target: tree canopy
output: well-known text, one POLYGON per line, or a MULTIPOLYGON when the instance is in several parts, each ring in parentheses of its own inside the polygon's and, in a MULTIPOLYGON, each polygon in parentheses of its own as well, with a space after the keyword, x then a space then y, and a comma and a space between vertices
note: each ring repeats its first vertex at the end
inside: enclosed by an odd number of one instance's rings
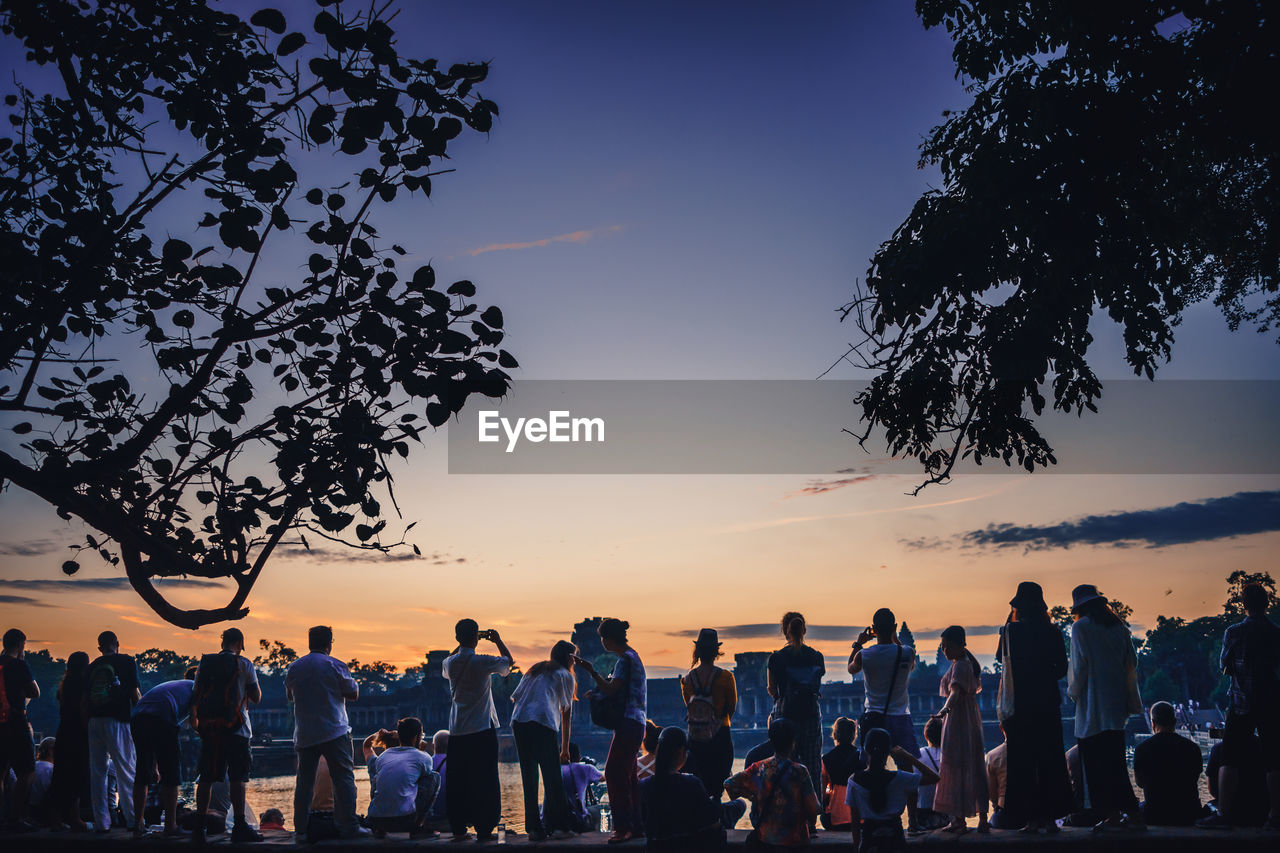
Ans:
POLYGON ((136 592, 165 620, 187 629, 246 615, 245 599, 281 542, 308 545, 305 533, 382 551, 405 541, 386 533, 384 501, 395 503, 389 462, 408 455, 424 424, 443 425, 473 395, 502 396, 517 361, 501 348, 503 317, 497 306, 479 311, 471 281, 440 285, 430 264, 402 270, 397 260, 413 250, 380 238, 374 215, 398 199, 428 196, 450 143, 466 129, 488 133, 498 108, 476 91, 489 70, 485 63, 452 65, 401 55, 386 4, 352 8, 324 0, 307 26, 292 30, 281 11, 262 8, 247 19, 197 0, 141 0, 125 3, 13 0, 0 11, 0 32, 24 46, 29 70, 7 95, 9 131, 0 148, 0 423, 23 444, 0 447, 0 481, 27 491, 91 528, 82 548, 123 569, 136 592), (171 603, 153 581, 182 576, 230 579, 234 591, 225 605, 186 610, 171 603))
POLYGON ((1078 414, 1095 409, 1103 387, 1090 360, 1090 321, 1097 312, 1122 327, 1127 365, 1149 379, 1172 354, 1176 327, 1188 306, 1211 299, 1232 327, 1274 333, 1280 320, 1280 153, 1280 127, 1258 95, 1262 82, 1280 79, 1280 18, 1264 0, 1221 3, 1126 1, 1084 5, 1056 0, 917 0, 916 9, 926 27, 944 27, 954 41, 955 71, 974 99, 931 130, 921 147, 920 165, 939 168, 943 182, 925 193, 871 260, 866 282, 843 311, 865 334, 845 357, 874 373, 867 389, 856 398, 863 422, 862 442, 882 428, 891 452, 919 459, 929 484, 946 481, 958 459, 999 460, 1032 470, 1057 462, 1034 420, 1048 407, 1078 414))

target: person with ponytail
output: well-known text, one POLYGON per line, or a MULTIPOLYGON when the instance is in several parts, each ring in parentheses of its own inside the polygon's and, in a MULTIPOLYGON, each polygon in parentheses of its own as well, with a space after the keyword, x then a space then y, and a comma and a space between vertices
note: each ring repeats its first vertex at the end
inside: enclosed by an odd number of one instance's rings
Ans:
POLYGON ((866 756, 866 767, 849 778, 847 800, 853 821, 852 835, 853 847, 860 853, 897 853, 907 846, 902 824, 902 815, 909 801, 922 785, 933 785, 939 783, 939 777, 933 770, 903 748, 893 746, 890 732, 877 728, 865 732, 863 750, 866 756), (890 772, 886 762, 891 755, 898 770, 890 772))
POLYGON ((549 837, 566 837, 571 833, 569 808, 559 766, 569 763, 570 729, 572 706, 576 689, 576 680, 572 671, 572 659, 577 649, 571 642, 559 641, 552 648, 549 659, 533 665, 523 677, 513 693, 512 729, 519 760, 524 797, 526 828, 530 841, 539 842, 549 837), (541 774, 545 800, 540 820, 538 806, 538 783, 541 774))
POLYGON ((770 655, 767 664, 767 692, 776 702, 770 719, 788 719, 795 727, 795 758, 809 773, 812 788, 819 790, 821 783, 821 754, 823 739, 819 702, 821 682, 825 674, 824 656, 804 642, 807 626, 804 616, 797 612, 786 612, 779 623, 787 644, 770 655))
POLYGON ((770 757, 750 765, 724 782, 730 798, 746 798, 753 804, 752 817, 753 828, 747 839, 745 849, 759 853, 788 850, 809 845, 811 840, 811 828, 816 821, 821 807, 807 770, 793 759, 797 728, 789 719, 781 718, 770 723, 767 735, 775 753, 770 757))
POLYGON ((688 757, 688 738, 684 730, 678 727, 669 727, 661 730, 656 748, 654 774, 639 785, 647 850, 662 853, 676 853, 725 850, 726 841, 719 803, 711 798, 698 776, 680 772, 688 757))
POLYGON ((959 833, 967 832, 965 818, 977 815, 979 833, 989 832, 987 813, 989 802, 981 715, 976 695, 981 691, 981 666, 966 645, 966 634, 963 627, 954 624, 943 631, 941 637, 941 651, 952 666, 940 681, 940 694, 947 699, 937 715, 943 720, 939 780, 934 797, 934 809, 950 816, 952 821, 941 831, 959 833))
POLYGON ((627 642, 628 622, 613 618, 602 619, 597 630, 605 650, 619 657, 610 676, 600 675, 589 661, 577 656, 572 659, 594 679, 597 691, 605 697, 621 697, 621 713, 611 740, 604 771, 615 831, 607 841, 611 844, 623 843, 631 839, 640 828, 640 820, 637 785, 637 754, 645 734, 647 695, 645 670, 640 658, 627 642))

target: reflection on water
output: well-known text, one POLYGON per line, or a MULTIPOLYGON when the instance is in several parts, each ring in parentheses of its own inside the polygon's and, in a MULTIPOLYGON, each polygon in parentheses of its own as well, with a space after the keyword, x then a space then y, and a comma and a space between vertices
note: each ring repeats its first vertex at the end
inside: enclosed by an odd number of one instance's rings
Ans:
MULTIPOLYGON (((255 816, 270 808, 277 808, 285 815, 285 827, 293 828, 293 807, 294 777, 290 775, 252 779, 247 786, 247 807, 255 816)), ((523 793, 518 764, 514 762, 499 762, 499 769, 502 803, 502 818, 509 832, 524 833, 523 793)), ((370 795, 367 769, 358 766, 355 771, 357 790, 357 813, 367 814, 370 795)), ((743 768, 743 759, 736 759, 733 768, 735 772, 743 768)), ((739 828, 749 828, 745 817, 739 828)))

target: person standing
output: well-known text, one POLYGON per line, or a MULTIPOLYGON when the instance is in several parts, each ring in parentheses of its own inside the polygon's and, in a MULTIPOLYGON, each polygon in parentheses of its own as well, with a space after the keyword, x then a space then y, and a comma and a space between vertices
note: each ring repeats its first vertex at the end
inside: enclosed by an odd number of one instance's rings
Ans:
POLYGON ((119 640, 112 631, 104 631, 97 637, 100 656, 90 665, 88 677, 88 734, 92 814, 96 833, 107 833, 112 825, 108 802, 107 760, 113 763, 120 806, 127 825, 133 830, 134 812, 133 795, 136 755, 129 726, 133 706, 141 697, 134 657, 119 653, 119 640))
POLYGON ((1246 618, 1226 629, 1220 659, 1223 673, 1231 678, 1230 702, 1222 745, 1223 761, 1218 783, 1224 808, 1222 815, 1200 821, 1200 825, 1212 828, 1229 826, 1237 820, 1232 813, 1236 804, 1248 799, 1249 795, 1241 790, 1239 770, 1260 758, 1266 773, 1266 786, 1269 798, 1269 813, 1264 826, 1272 830, 1280 829, 1280 628, 1268 617, 1269 597, 1265 587, 1250 583, 1242 589, 1241 596, 1246 618), (1249 756, 1251 742, 1260 744, 1259 756, 1249 756))
POLYGON ((1083 584, 1074 588, 1072 612, 1077 616, 1071 630, 1068 693, 1076 703, 1075 728, 1086 784, 1093 807, 1104 815, 1094 830, 1127 825, 1143 826, 1138 802, 1131 786, 1125 752, 1124 729, 1129 717, 1143 710, 1136 680, 1136 654, 1128 627, 1109 607, 1107 601, 1092 584, 1083 584))
POLYGON ((204 816, 208 813, 212 786, 226 778, 234 819, 231 835, 231 842, 255 842, 263 840, 263 836, 249 825, 246 819, 245 789, 251 773, 250 743, 252 736, 248 705, 260 702, 262 695, 253 663, 241 654, 245 646, 243 634, 238 628, 228 628, 222 633, 220 653, 203 655, 196 672, 192 703, 192 722, 201 739, 198 785, 196 791, 196 811, 200 818, 193 831, 192 842, 203 843, 205 830, 204 816))
POLYGON ((1051 622, 1040 584, 1022 581, 1010 602, 1011 612, 1001 631, 995 660, 1001 663, 1001 683, 998 705, 1007 744, 1007 781, 1000 828, 1023 826, 1028 833, 1059 831, 1056 820, 1072 812, 1072 794, 1062 733, 1060 680, 1068 675, 1068 657, 1060 630, 1051 622))
POLYGON ((164 835, 174 837, 184 834, 176 824, 178 791, 182 781, 179 729, 190 714, 197 666, 188 669, 183 679, 164 682, 149 690, 134 708, 130 726, 137 759, 133 797, 136 835, 146 835, 149 831, 145 826, 144 813, 150 786, 159 783, 164 817, 164 835))
MULTIPOLYGON (((908 688, 909 677, 916 665, 916 654, 914 648, 899 641, 895 614, 889 608, 881 608, 873 614, 872 625, 862 632, 853 645, 847 669, 851 675, 862 674, 864 681, 864 711, 858 725, 863 738, 875 727, 889 732, 892 747, 901 749, 914 758, 920 752, 911 719, 908 688)), ((911 789, 907 800, 908 830, 918 831, 918 789, 911 789)))
POLYGON ((737 705, 736 681, 732 672, 716 666, 715 660, 723 654, 717 631, 712 628, 702 628, 694 644, 692 668, 681 680, 681 690, 686 709, 686 719, 688 730, 686 772, 698 777, 713 800, 720 801, 724 780, 730 775, 734 757, 734 747, 730 730, 732 717, 737 705))
POLYGON ((988 791, 982 724, 977 695, 981 690, 981 667, 967 647, 965 629, 955 624, 941 633, 942 652, 951 665, 940 681, 940 695, 947 697, 937 716, 943 720, 939 780, 934 797, 934 809, 950 816, 951 821, 942 831, 961 833, 967 831, 965 818, 978 815, 978 832, 987 833, 988 791))
POLYGON ((600 675, 590 662, 575 655, 574 661, 594 679, 598 695, 592 703, 610 703, 617 712, 604 770, 604 774, 613 818, 614 832, 608 840, 610 844, 624 843, 641 830, 641 818, 638 798, 637 755, 645 734, 647 706, 647 684, 643 663, 627 641, 628 622, 606 617, 597 629, 604 648, 619 658, 609 677, 600 675))
POLYGON ((39 688, 25 660, 26 635, 18 628, 10 628, 2 637, 3 649, 0 659, 0 687, 3 691, 3 715, 0 719, 0 781, 6 782, 11 769, 17 784, 8 793, 10 799, 8 820, 10 827, 17 829, 33 828, 22 819, 27 805, 28 793, 36 768, 32 730, 26 714, 27 700, 38 698, 40 694, 39 688))
POLYGON ((770 655, 767 664, 766 690, 776 703, 770 719, 788 719, 795 727, 795 760, 809 772, 811 786, 815 791, 821 789, 821 755, 823 742, 819 701, 822 678, 825 674, 825 661, 821 653, 804 643, 808 627, 805 618, 798 611, 783 614, 780 625, 787 644, 770 655))
POLYGON ((87 652, 77 651, 68 656, 65 672, 57 692, 59 719, 56 735, 58 754, 51 785, 51 799, 60 819, 70 826, 71 830, 78 833, 88 831, 88 827, 81 816, 81 804, 90 789, 87 701, 89 658, 87 652))
POLYGON ((456 622, 455 633, 459 648, 443 662, 443 676, 449 681, 452 698, 449 722, 449 760, 446 766, 448 796, 447 807, 450 826, 455 842, 468 838, 467 826, 474 826, 478 842, 492 839, 501 814, 501 794, 498 770, 498 745, 497 730, 500 723, 492 697, 491 676, 507 676, 513 663, 512 656, 495 629, 480 630, 475 620, 465 618, 456 622), (475 650, 480 639, 490 640, 497 648, 499 655, 478 654, 475 650))
POLYGON ((530 841, 539 842, 550 836, 561 837, 569 834, 570 822, 567 798, 561 778, 560 765, 569 763, 572 706, 576 689, 576 681, 572 672, 572 658, 577 649, 571 642, 559 641, 553 646, 548 660, 537 663, 524 675, 513 694, 512 729, 519 760, 524 797, 526 831, 530 841), (539 773, 544 787, 544 807, 539 818, 538 799, 539 773))
POLYGON ((299 759, 294 799, 295 840, 305 839, 320 757, 325 758, 334 792, 334 824, 341 838, 369 837, 371 831, 357 824, 353 752, 345 702, 358 700, 358 687, 346 665, 332 656, 333 632, 329 626, 316 626, 309 629, 308 641, 309 653, 290 665, 285 680, 287 698, 294 704, 295 731, 294 744, 299 759))

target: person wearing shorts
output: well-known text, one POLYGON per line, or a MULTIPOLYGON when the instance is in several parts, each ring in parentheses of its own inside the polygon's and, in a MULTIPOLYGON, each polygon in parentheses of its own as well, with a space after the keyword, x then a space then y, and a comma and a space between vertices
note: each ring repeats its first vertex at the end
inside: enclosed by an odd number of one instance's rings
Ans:
POLYGON ((182 834, 176 823, 178 790, 182 782, 179 728, 188 717, 192 699, 196 669, 193 665, 183 679, 165 682, 148 691, 134 708, 129 728, 135 747, 136 767, 134 784, 135 834, 141 836, 149 834, 144 817, 149 786, 159 783, 164 814, 164 834, 172 838, 182 834))

